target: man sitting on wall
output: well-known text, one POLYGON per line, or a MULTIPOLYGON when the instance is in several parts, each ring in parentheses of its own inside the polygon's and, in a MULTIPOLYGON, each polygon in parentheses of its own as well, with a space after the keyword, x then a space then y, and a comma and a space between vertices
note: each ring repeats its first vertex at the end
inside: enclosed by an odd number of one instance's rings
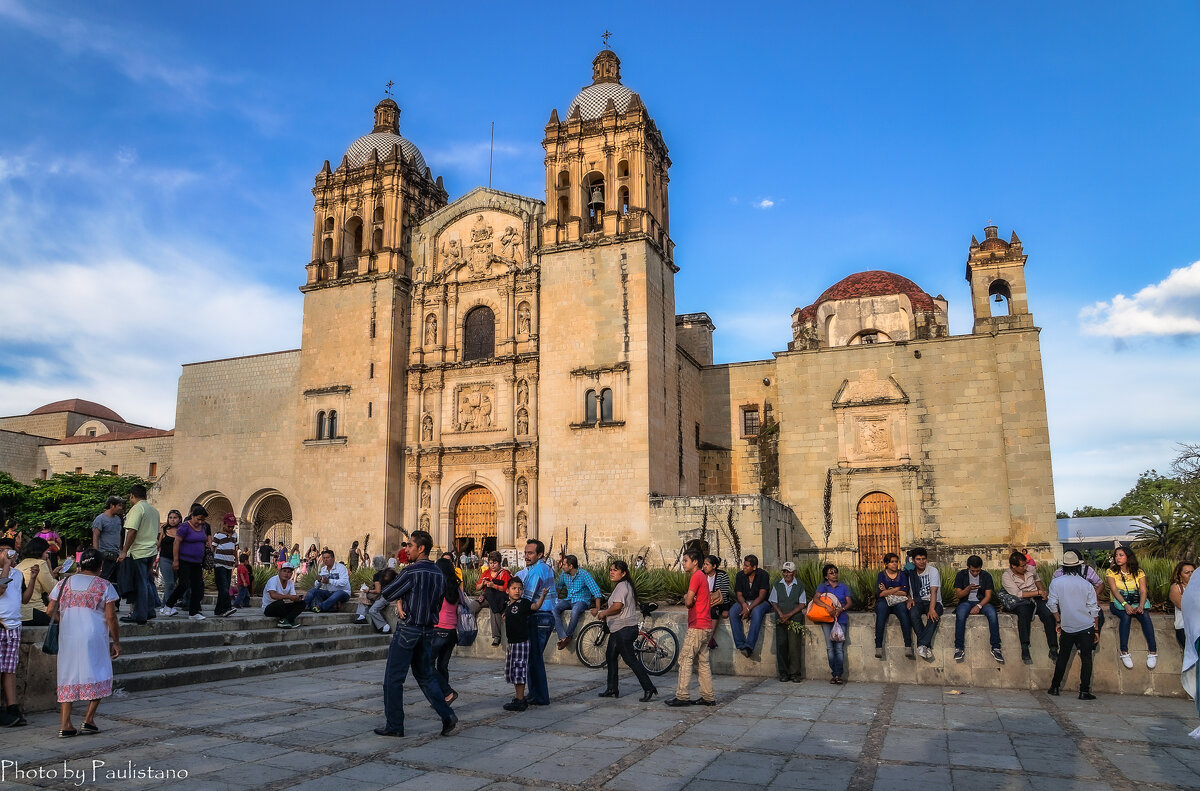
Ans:
POLYGON ((317 568, 317 576, 313 588, 309 590, 304 599, 305 607, 315 613, 336 612, 342 603, 350 599, 350 575, 344 564, 336 561, 332 550, 326 549, 320 555, 321 561, 317 568))
POLYGON ((771 609, 768 599, 770 588, 769 575, 765 570, 758 568, 758 558, 753 554, 745 556, 742 570, 738 572, 735 578, 734 592, 737 600, 729 612, 731 629, 736 649, 749 658, 758 640, 762 622, 771 609), (749 634, 745 633, 745 622, 749 622, 749 634))
POLYGON ((989 573, 982 570, 982 558, 972 554, 967 561, 967 568, 959 571, 956 575, 954 586, 959 602, 956 609, 955 640, 954 658, 956 662, 965 662, 965 637, 967 618, 972 615, 982 615, 987 619, 990 632, 991 653, 997 662, 1003 664, 1005 660, 1001 651, 1001 642, 997 615, 991 602, 994 592, 994 583, 989 573))
POLYGON ((561 650, 566 648, 574 636, 576 628, 584 612, 594 607, 601 608, 602 593, 598 585, 588 571, 579 568, 577 555, 566 555, 562 561, 563 570, 558 579, 558 585, 566 590, 566 596, 554 605, 554 625, 559 637, 557 648, 561 650), (564 627, 562 620, 562 613, 571 610, 570 623, 564 627))
POLYGON ((1030 652, 1030 636, 1032 619, 1036 614, 1043 623, 1051 661, 1058 662, 1058 645, 1057 628, 1054 616, 1047 606, 1047 593, 1033 567, 1029 565, 1025 552, 1015 551, 1010 555, 1009 564, 1010 568, 1001 575, 1006 609, 1017 615, 1019 639, 1021 646, 1022 660, 1027 664, 1033 664, 1030 652))

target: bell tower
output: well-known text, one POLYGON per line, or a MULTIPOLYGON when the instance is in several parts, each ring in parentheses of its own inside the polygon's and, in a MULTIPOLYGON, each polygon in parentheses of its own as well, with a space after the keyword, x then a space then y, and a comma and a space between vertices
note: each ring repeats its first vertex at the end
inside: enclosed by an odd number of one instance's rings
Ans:
POLYGON ((1028 256, 1023 253, 1023 245, 1014 230, 1008 242, 999 238, 997 225, 989 224, 985 229, 985 238, 981 243, 972 235, 966 267, 966 278, 970 286, 974 319, 973 333, 988 333, 996 330, 1033 327, 1033 319, 1028 307, 1024 269, 1028 256))

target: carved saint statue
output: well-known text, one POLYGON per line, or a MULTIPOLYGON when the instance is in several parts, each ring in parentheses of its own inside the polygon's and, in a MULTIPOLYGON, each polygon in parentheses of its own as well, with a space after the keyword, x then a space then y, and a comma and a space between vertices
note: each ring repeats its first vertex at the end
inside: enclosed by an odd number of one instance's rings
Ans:
POLYGON ((460 241, 456 238, 452 238, 442 243, 441 247, 442 261, 442 267, 443 271, 447 271, 455 267, 463 261, 463 251, 460 241))
POLYGON ((488 274, 494 253, 494 244, 492 227, 486 223, 483 215, 479 213, 471 230, 471 248, 469 252, 469 257, 472 274, 479 276, 488 274))
POLYGON ((517 504, 520 505, 526 505, 528 498, 528 486, 526 478, 522 477, 517 480, 516 496, 517 504))
POLYGON ((516 531, 517 545, 522 546, 528 537, 528 518, 525 512, 523 510, 517 514, 516 531))
POLYGON ((420 508, 430 508, 430 502, 431 490, 429 482, 427 481, 422 483, 420 491, 420 508))
POLYGON ((524 379, 517 381, 516 394, 517 403, 523 405, 528 402, 528 382, 524 379))
POLYGON ((428 346, 436 345, 437 341, 437 319, 435 315, 431 314, 426 318, 425 326, 424 344, 428 346))
POLYGON ((531 331, 531 313, 529 304, 525 302, 521 302, 518 306, 517 313, 517 333, 523 335, 528 335, 531 331))
POLYGON ((430 518, 428 514, 423 514, 420 519, 420 529, 428 533, 430 530, 430 518))
POLYGON ((517 262, 521 262, 521 248, 522 244, 520 234, 513 226, 507 226, 499 241, 501 246, 501 257, 507 260, 517 262))
POLYGON ((478 428, 489 428, 492 424, 492 402, 487 393, 483 393, 481 396, 477 422, 478 428))
POLYGON ((528 434, 529 428, 529 420, 527 411, 524 409, 520 409, 517 414, 516 421, 516 431, 517 435, 524 435, 528 434))
POLYGON ((424 442, 432 442, 433 438, 433 421, 430 415, 426 414, 422 419, 421 428, 421 440, 424 442))

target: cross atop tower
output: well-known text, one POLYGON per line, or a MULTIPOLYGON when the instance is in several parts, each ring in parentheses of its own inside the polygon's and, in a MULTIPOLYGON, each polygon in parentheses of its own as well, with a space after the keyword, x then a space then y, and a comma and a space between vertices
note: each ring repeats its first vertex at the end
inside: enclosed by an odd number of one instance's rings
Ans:
POLYGON ((603 33, 601 37, 603 40, 605 49, 611 49, 609 44, 609 40, 612 36, 611 32, 607 30, 603 33))
POLYGON ((393 80, 389 80, 385 86, 385 95, 390 98, 394 98, 393 88, 395 84, 393 80))

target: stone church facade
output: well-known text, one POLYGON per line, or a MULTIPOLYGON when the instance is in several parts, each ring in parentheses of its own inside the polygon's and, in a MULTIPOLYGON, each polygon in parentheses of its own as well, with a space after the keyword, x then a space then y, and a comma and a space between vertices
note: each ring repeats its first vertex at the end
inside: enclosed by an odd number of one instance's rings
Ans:
POLYGON ((727 559, 752 551, 769 563, 817 555, 876 565, 884 551, 924 543, 950 556, 977 551, 999 559, 1014 545, 1047 554, 1056 527, 1038 331, 1027 308, 1022 242, 1002 240, 992 225, 969 248, 966 271, 976 321, 970 335, 949 335, 945 300, 888 271, 852 274, 793 315, 793 340, 771 360, 715 365, 709 316, 674 313, 675 256, 669 229, 669 149, 640 97, 621 82, 619 59, 607 48, 593 60, 593 81, 545 125, 545 201, 479 187, 452 202, 414 144, 399 135, 399 108, 389 97, 376 106, 373 130, 352 144, 335 169, 327 162, 315 178, 312 259, 306 265, 302 335, 296 350, 183 365, 173 433, 110 420, 80 435, 81 419, 46 423, 48 413, 0 418, 0 462, 21 479, 79 469, 78 447, 143 464, 147 431, 161 444, 151 498, 162 512, 201 501, 216 516, 234 513, 245 538, 331 546, 340 553, 369 534, 372 553, 394 552, 407 531, 426 528, 440 547, 515 550, 529 537, 594 560, 609 551, 671 564, 686 542, 699 540, 727 559), (131 451, 134 432, 142 432, 141 451, 131 451))

